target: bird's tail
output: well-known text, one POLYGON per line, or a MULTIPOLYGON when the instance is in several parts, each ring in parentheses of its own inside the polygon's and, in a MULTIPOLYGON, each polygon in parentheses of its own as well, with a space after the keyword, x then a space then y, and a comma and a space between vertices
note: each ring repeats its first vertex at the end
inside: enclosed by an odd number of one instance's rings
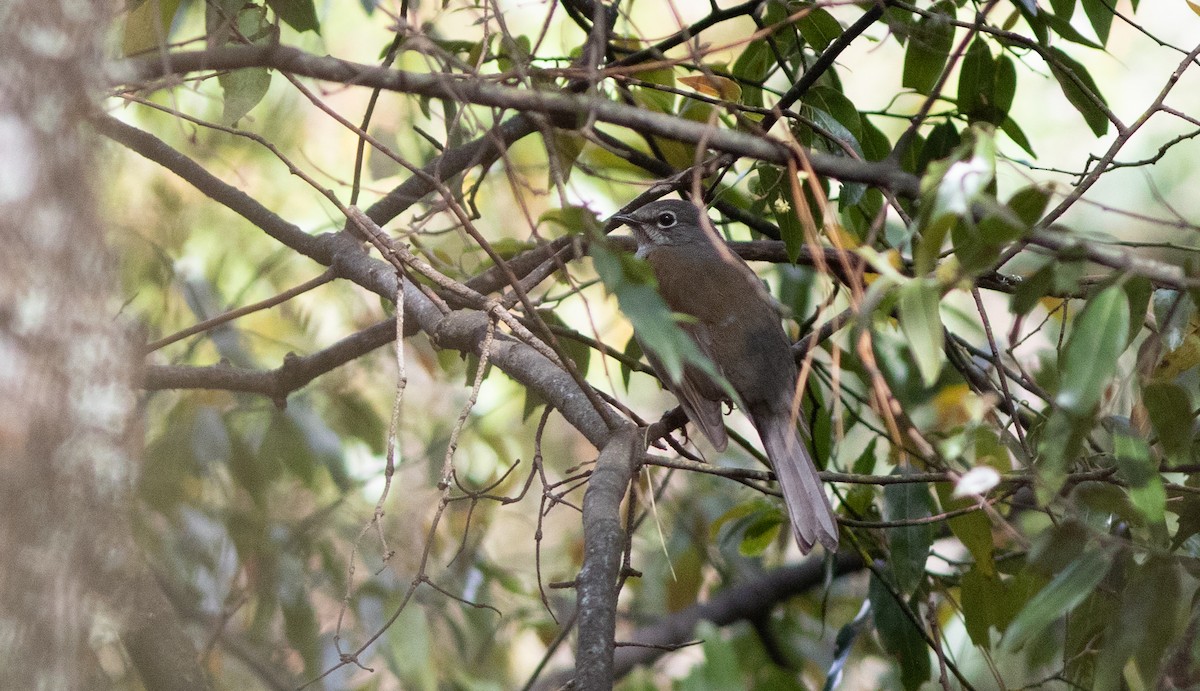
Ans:
POLYGON ((839 538, 836 520, 813 462, 788 415, 754 415, 754 420, 779 483, 796 540, 802 552, 807 554, 817 542, 831 552, 836 550, 839 538))

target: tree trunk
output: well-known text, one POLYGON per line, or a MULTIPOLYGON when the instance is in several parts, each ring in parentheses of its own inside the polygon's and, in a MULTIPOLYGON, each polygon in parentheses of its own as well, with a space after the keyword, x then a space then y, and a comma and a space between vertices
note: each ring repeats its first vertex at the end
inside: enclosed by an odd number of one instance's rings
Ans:
POLYGON ((143 588, 151 581, 130 535, 128 507, 140 435, 135 420, 136 353, 117 319, 113 268, 106 252, 93 183, 101 179, 92 136, 84 124, 103 88, 104 42, 112 2, 96 0, 10 0, 0 5, 0 188, 0 555, 0 688, 90 689, 109 685, 88 642, 97 621, 112 621, 128 639, 131 658, 148 622, 161 623, 160 639, 177 647, 168 657, 179 662, 163 685, 141 673, 148 688, 207 686, 191 645, 158 591, 143 588))

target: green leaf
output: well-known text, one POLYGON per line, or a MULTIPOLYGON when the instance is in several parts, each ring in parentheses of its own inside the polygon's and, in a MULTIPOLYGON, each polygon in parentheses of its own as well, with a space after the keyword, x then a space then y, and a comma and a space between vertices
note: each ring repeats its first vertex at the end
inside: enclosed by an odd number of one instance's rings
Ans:
POLYGON ((1049 418, 1040 430, 1037 452, 1038 461, 1037 470, 1041 482, 1037 488, 1038 501, 1050 501, 1064 483, 1067 465, 1076 458, 1081 449, 1084 436, 1090 431, 1090 421, 1086 419, 1079 420, 1060 408, 1052 412, 1049 418))
POLYGON ((957 99, 958 111, 974 119, 980 119, 995 123, 994 109, 989 100, 993 98, 995 79, 995 63, 986 42, 977 38, 971 44, 963 58, 959 74, 957 99))
MULTIPOLYGON (((580 374, 586 375, 591 361, 592 349, 586 343, 560 334, 558 338, 558 344, 563 352, 575 365, 580 374)), ((549 309, 539 309, 537 313, 547 325, 554 327, 569 328, 556 311, 549 309)))
POLYGON ((907 691, 914 691, 931 677, 931 665, 924 637, 884 583, 873 573, 869 581, 868 594, 876 629, 885 650, 896 659, 900 666, 902 684, 907 691))
POLYGON ((783 524, 782 515, 776 512, 774 516, 763 515, 746 527, 741 541, 738 546, 738 551, 742 556, 751 557, 761 556, 765 551, 777 538, 783 524))
MULTIPOLYGON (((991 95, 993 104, 1001 116, 1007 116, 1012 104, 1015 95, 1017 84, 1017 75, 1014 63, 1010 56, 1005 54, 996 59, 995 66, 994 90, 991 95)), ((1000 125, 1006 118, 1002 117, 998 120, 990 120, 995 124, 1000 125)))
POLYGON ((935 14, 923 17, 914 28, 910 36, 903 66, 902 85, 927 95, 931 93, 945 67, 953 43, 955 28, 950 22, 953 17, 953 10, 940 5, 935 7, 935 14))
POLYGON ((706 691, 710 689, 725 689, 740 688, 744 685, 738 655, 734 648, 717 627, 709 622, 703 621, 697 627, 695 636, 704 641, 701 647, 704 654, 703 662, 694 666, 677 687, 680 691, 706 691))
POLYGON ((730 508, 712 522, 709 526, 709 538, 715 540, 724 526, 728 524, 732 524, 753 514, 766 508, 766 502, 754 501, 750 501, 737 504, 730 508))
MULTIPOLYGON (((622 351, 625 356, 633 360, 641 360, 644 354, 635 336, 631 336, 622 351)), ((628 389, 633 370, 628 366, 622 363, 620 367, 621 376, 623 385, 628 389)))
POLYGON ((1047 263, 1031 275, 1023 279, 1014 292, 1012 297, 1011 310, 1016 315, 1026 315, 1038 304, 1039 300, 1052 292, 1053 273, 1055 269, 1055 263, 1047 263))
POLYGON ((860 117, 862 130, 861 143, 866 160, 877 161, 885 159, 891 151, 891 145, 886 135, 868 119, 860 117))
MULTIPOLYGON (((318 672, 321 661, 317 618, 313 608, 301 591, 294 597, 283 598, 281 602, 281 612, 284 622, 284 631, 291 648, 299 653, 304 663, 306 675, 318 672)), ((297 584, 303 581, 303 573, 298 573, 293 575, 297 584)))
POLYGON ((1112 286, 1091 298, 1080 315, 1076 318, 1061 359, 1061 386, 1055 397, 1055 404, 1073 416, 1082 417, 1090 414, 1098 403, 1105 390, 1111 383, 1117 367, 1117 359, 1126 348, 1129 325, 1129 302, 1120 287, 1112 286))
POLYGON ((320 28, 314 5, 313 0, 266 0, 268 6, 286 23, 298 32, 314 31, 319 34, 320 28))
POLYGON ((1050 197, 1049 189, 1036 185, 1030 185, 1019 190, 1011 196, 1006 204, 1007 208, 1015 214, 1025 225, 1027 230, 1032 228, 1044 213, 1050 197))
MULTIPOLYGON (((889 568, 894 577, 896 588, 906 597, 914 592, 924 578, 926 563, 933 538, 932 525, 927 523, 887 528, 890 550, 889 568)), ((884 486, 884 516, 886 521, 902 521, 926 518, 933 514, 932 499, 927 485, 923 483, 894 483, 884 486)), ((898 469, 894 474, 904 475, 914 471, 898 469)))
POLYGON ((693 340, 679 325, 679 316, 672 312, 657 291, 655 281, 648 265, 631 255, 614 253, 599 243, 592 243, 590 250, 596 270, 609 293, 616 296, 621 310, 631 322, 643 346, 654 352, 670 380, 678 382, 682 376, 685 364, 696 366, 716 380, 724 381, 710 361, 701 354, 693 340))
POLYGON ((945 120, 930 129, 925 145, 921 149, 918 165, 918 170, 924 171, 928 170, 932 162, 952 155, 962 142, 962 137, 952 120, 945 120))
MULTIPOLYGON (((208 31, 208 41, 210 45, 221 45, 227 43, 241 44, 247 39, 256 45, 264 45, 276 39, 273 28, 267 18, 265 9, 259 6, 247 5, 239 0, 225 0, 220 8, 213 5, 207 6, 206 24, 208 31)), ((262 100, 268 90, 272 78, 269 69, 262 67, 248 67, 218 74, 218 80, 223 90, 223 105, 222 124, 233 126, 262 100)))
POLYGON ((977 223, 956 222, 951 229, 951 240, 955 254, 961 265, 961 269, 971 275, 977 275, 992 270, 999 257, 1001 249, 1010 242, 1019 238, 1025 234, 1026 228, 1014 223, 1009 215, 990 214, 977 223))
POLYGON ((1005 633, 1004 644, 1008 650, 1015 651, 1040 634, 1051 624, 1078 606, 1099 584, 1108 572, 1112 556, 1106 549, 1089 549, 1058 574, 1025 605, 1005 633))
POLYGON ((1131 429, 1118 429, 1113 432, 1113 452, 1122 476, 1129 484, 1129 499, 1149 524, 1161 524, 1164 519, 1166 495, 1155 459, 1147 442, 1141 437, 1133 433, 1131 429))
POLYGON ((287 411, 273 410, 270 414, 270 420, 259 449, 263 461, 286 469, 307 487, 314 490, 317 474, 318 463, 313 451, 306 442, 302 431, 292 418, 292 406, 287 411))
POLYGON ((1036 535, 1030 547, 1026 562, 1028 566, 1028 571, 1034 575, 1048 579, 1068 566, 1080 556, 1088 545, 1088 528, 1079 521, 1072 517, 1036 535))
POLYGON ((1107 116, 1097 103, 1107 105, 1096 83, 1083 65, 1073 59, 1060 49, 1051 47, 1050 51, 1055 59, 1048 61, 1051 71, 1067 99, 1082 116, 1094 135, 1098 137, 1106 134, 1110 123, 1107 116))
POLYGON ((522 421, 529 421, 532 415, 547 403, 544 397, 531 388, 525 386, 523 397, 522 421))
POLYGON ((131 8, 123 23, 122 52, 125 57, 145 52, 165 44, 170 37, 170 31, 175 15, 181 8, 181 0, 158 0, 154 2, 143 2, 131 8))
POLYGON ((250 67, 235 70, 221 74, 218 79, 223 91, 223 110, 221 123, 228 126, 233 126, 262 100, 269 88, 272 79, 270 71, 266 68, 250 67))
MULTIPOLYGON (((1104 691, 1102 687, 1097 687, 1094 674, 1097 664, 1099 642, 1103 640, 1107 625, 1119 615, 1119 603, 1118 599, 1098 589, 1083 601, 1064 622, 1061 649, 1061 653, 1050 653, 1064 659, 1063 673, 1064 681, 1078 688, 1094 691, 1104 691)), ((1029 659, 1046 656, 1040 651, 1058 646, 1059 631, 1052 628, 1032 644, 1041 650, 1030 650, 1029 659), (1045 646, 1041 641, 1050 642, 1045 646)), ((1114 565, 1111 570, 1119 569, 1129 560, 1120 555, 1121 566, 1114 565)))
POLYGON ((972 216, 975 203, 980 200, 995 204, 987 191, 993 187, 995 172, 995 144, 991 128, 987 125, 970 127, 966 136, 950 158, 932 164, 921 181, 923 205, 919 220, 921 239, 915 251, 914 272, 920 275, 930 274, 936 266, 947 234, 954 225, 972 216))
POLYGON ((233 429, 229 427, 228 432, 231 445, 231 454, 229 460, 229 469, 238 486, 245 491, 260 510, 269 502, 268 489, 282 475, 283 467, 278 458, 274 458, 255 450, 233 429))
MULTIPOLYGON (((241 42, 240 37, 236 36, 233 29, 249 0, 212 0, 205 4, 205 26, 207 43, 210 47, 224 45, 234 41, 241 42)), ((249 9, 260 15, 265 15, 265 8, 255 7, 249 9)), ((243 33, 243 36, 250 36, 243 33)))
POLYGON ((1022 149, 1031 156, 1036 156, 1031 144, 1023 131, 1013 118, 1006 116, 1000 124, 1000 129, 1022 149))
POLYGON ((1065 20, 1070 20, 1073 15, 1077 0, 1050 0, 1050 5, 1054 14, 1065 20))
POLYGON ((500 37, 497 53, 496 64, 499 70, 506 73, 519 68, 527 70, 530 65, 532 45, 530 36, 523 34, 513 36, 505 35, 500 37))
POLYGON ((818 7, 814 7, 797 21, 797 27, 805 41, 818 51, 823 51, 838 37, 843 33, 843 29, 839 22, 825 9, 818 7))
MULTIPOLYGON (((874 356, 885 379, 899 401, 905 405, 913 405, 927 401, 932 394, 924 385, 905 337, 893 328, 881 328, 874 331, 872 341, 874 356)), ((882 314, 890 313, 892 308, 890 304, 885 306, 882 314)), ((884 282, 876 281, 871 288, 883 287, 884 282)))
POLYGON ((554 176, 561 176, 562 183, 568 181, 577 160, 583 149, 586 142, 582 136, 576 132, 554 129, 551 138, 547 143, 547 153, 553 157, 555 164, 555 169, 548 170, 549 179, 546 186, 551 187, 557 182, 554 176))
POLYGON ((1077 290, 1085 268, 1081 262, 1061 260, 1047 263, 1030 276, 1022 281, 1014 292, 1012 306, 1014 313, 1022 315, 1027 314, 1046 296, 1073 292, 1077 290))
POLYGON ((759 85, 765 80, 775 62, 773 53, 767 40, 759 39, 749 43, 734 63, 732 70, 733 76, 742 80, 743 87, 741 101, 743 105, 755 107, 762 107, 764 103, 762 89, 759 85))
POLYGON ((554 224, 570 235, 584 235, 588 237, 594 237, 600 229, 601 225, 595 212, 583 206, 573 206, 549 209, 540 215, 537 222, 537 227, 541 228, 544 224, 554 224))
MULTIPOLYGON (((636 104, 644 108, 655 112, 670 113, 674 112, 677 96, 670 91, 647 86, 638 86, 631 87, 631 93, 636 104)), ((645 70, 636 72, 634 76, 647 84, 673 88, 676 83, 673 67, 668 66, 645 70)))
POLYGON ((1008 598, 1007 590, 997 576, 986 574, 977 562, 975 567, 963 574, 960 582, 961 604, 968 634, 975 645, 986 649, 990 648, 990 639, 989 630, 993 627, 1000 628, 999 623, 1004 618, 999 605, 1008 598))
POLYGON ((1129 276, 1121 284, 1129 303, 1129 311, 1130 315, 1129 330, 1127 337, 1127 344, 1131 344, 1137 335, 1141 332, 1153 292, 1153 286, 1147 278, 1140 276, 1129 276))
POLYGON ((1083 8, 1102 46, 1106 44, 1108 39, 1114 15, 1113 11, 1107 0, 1080 0, 1083 8))
POLYGON ((1080 510, 1079 515, 1090 522, 1097 529, 1107 529, 1114 520, 1127 523, 1134 527, 1147 525, 1143 515, 1134 505, 1128 492, 1122 488, 1109 483, 1093 481, 1084 481, 1075 486, 1069 496, 1080 510))
POLYGON ((762 165, 757 167, 757 184, 763 198, 767 212, 771 214, 780 230, 780 239, 784 242, 786 254, 793 263, 801 253, 805 243, 804 228, 793 205, 793 201, 788 183, 784 178, 784 171, 780 167, 772 165, 762 165))
POLYGON ((388 662, 389 666, 400 682, 400 688, 428 690, 438 688, 439 671, 434 650, 438 644, 430 626, 429 617, 421 606, 409 606, 401 609, 393 629, 404 634, 385 637, 381 650, 388 662))
POLYGON ((787 2, 772 1, 761 4, 765 10, 762 14, 762 26, 775 26, 779 27, 770 35, 770 40, 773 44, 772 55, 778 55, 794 69, 798 71, 807 64, 803 62, 804 56, 800 49, 803 38, 799 33, 794 25, 796 21, 792 17, 796 9, 787 2))
MULTIPOLYGON (((1047 28, 1051 29, 1062 38, 1074 43, 1098 50, 1104 47, 1086 37, 1074 28, 1071 22, 1053 14, 1047 12, 1043 12, 1039 15, 1047 28)), ((1042 42, 1047 43, 1044 39, 1042 42)))
POLYGON ((830 116, 819 121, 823 123, 836 122, 849 134, 849 142, 862 154, 858 140, 862 133, 862 118, 855 106, 846 96, 836 89, 825 86, 813 86, 804 98, 804 106, 830 116))
POLYGON ((1171 540, 1170 549, 1174 552, 1187 540, 1200 532, 1200 497, 1195 494, 1173 490, 1171 494, 1171 502, 1168 506, 1168 510, 1177 516, 1178 527, 1171 540))
POLYGON ((1186 463, 1192 444, 1193 417, 1191 398, 1185 389, 1172 383, 1154 382, 1143 386, 1143 402, 1147 409, 1149 419, 1170 463, 1186 463))
POLYGON ((1131 674, 1136 674, 1140 683, 1130 684, 1127 688, 1152 688, 1156 686, 1161 665, 1181 632, 1181 614, 1187 610, 1180 607, 1181 589, 1180 567, 1171 559, 1164 557, 1152 557, 1134 571, 1120 594, 1120 613, 1110 622, 1105 644, 1096 662, 1095 688, 1126 689, 1121 682, 1131 674), (1132 669, 1125 664, 1132 658, 1134 665, 1132 669))
POLYGON ((717 539, 724 527, 729 526, 722 539, 739 538, 738 551, 744 556, 752 557, 759 556, 775 540, 784 521, 784 515, 777 504, 760 500, 755 500, 735 505, 715 520, 709 527, 709 539, 717 539))
MULTIPOLYGON (((983 575, 991 577, 995 575, 994 548, 990 521, 984 511, 978 510, 950 518, 947 522, 952 532, 970 552, 975 561, 974 569, 983 575)), ((951 512, 973 506, 977 500, 971 497, 953 498, 954 487, 949 483, 937 483, 936 489, 941 507, 943 512, 951 512)))
POLYGON ((932 386, 937 380, 945 363, 944 342, 944 330, 940 315, 941 292, 936 282, 930 279, 915 280, 900 288, 897 308, 900 325, 908 341, 925 385, 932 386))

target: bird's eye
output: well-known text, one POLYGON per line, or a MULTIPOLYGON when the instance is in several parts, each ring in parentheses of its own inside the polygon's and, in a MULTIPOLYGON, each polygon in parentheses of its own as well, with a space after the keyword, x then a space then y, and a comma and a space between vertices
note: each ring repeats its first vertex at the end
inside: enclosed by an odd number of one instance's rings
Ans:
POLYGON ((675 214, 669 211, 667 212, 663 212, 659 214, 656 220, 656 224, 661 228, 669 228, 674 226, 677 221, 675 214))

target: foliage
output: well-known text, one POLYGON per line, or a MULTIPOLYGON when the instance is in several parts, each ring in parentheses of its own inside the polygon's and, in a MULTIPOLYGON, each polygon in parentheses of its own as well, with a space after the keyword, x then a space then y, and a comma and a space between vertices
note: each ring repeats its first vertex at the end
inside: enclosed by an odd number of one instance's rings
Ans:
MULTIPOLYGON (((514 688, 569 666, 574 582, 584 554, 579 507, 607 420, 653 420, 675 403, 654 384, 628 325, 674 370, 701 359, 655 292, 648 270, 598 219, 638 196, 703 193, 719 230, 758 265, 791 314, 790 330, 819 336, 800 358, 807 379, 802 411, 844 524, 840 558, 792 598, 762 595, 748 614, 712 622, 672 643, 704 642, 625 678, 625 688, 833 688, 1056 685, 1109 688, 1194 684, 1200 472, 1200 282, 1195 201, 1196 113, 1195 50, 1170 44, 1182 20, 1097 0, 851 4, 771 1, 728 5, 645 3, 391 3, 297 0, 126 3, 108 117, 96 129, 115 142, 105 182, 127 308, 156 340, 239 307, 247 313, 147 347, 146 443, 134 529, 219 688, 514 688), (346 214, 359 206, 390 240, 346 214), (401 268, 406 309, 394 312, 401 268)), ((624 515, 630 527, 618 630, 621 641, 780 568, 797 557, 754 452, 732 449, 721 457, 677 431, 639 470, 624 515)))

